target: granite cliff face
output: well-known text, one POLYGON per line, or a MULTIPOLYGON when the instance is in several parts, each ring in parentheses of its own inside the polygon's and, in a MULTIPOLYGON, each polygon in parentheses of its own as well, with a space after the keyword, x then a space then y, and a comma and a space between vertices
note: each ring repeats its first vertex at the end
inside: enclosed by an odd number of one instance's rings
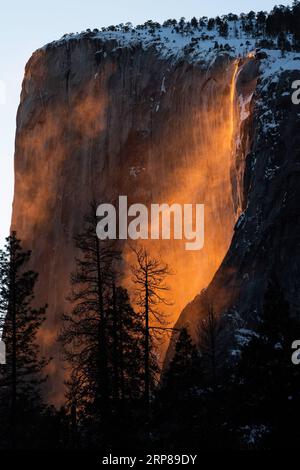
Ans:
MULTIPOLYGON (((161 252, 162 257, 169 262, 176 274, 171 280, 175 305, 170 313, 174 322, 187 302, 209 283, 224 256, 229 245, 235 220, 235 215, 231 196, 230 173, 233 127, 232 82, 235 65, 229 54, 221 54, 209 65, 163 57, 151 46, 145 51, 141 45, 119 47, 115 40, 102 41, 83 37, 48 46, 36 52, 27 64, 17 121, 15 168, 15 192, 12 225, 25 245, 33 250, 31 267, 39 273, 36 302, 48 303, 47 319, 39 337, 43 352, 54 357, 48 372, 50 376, 50 399, 59 402, 63 372, 57 341, 61 314, 69 308, 66 298, 70 291, 69 277, 74 267, 75 250, 73 238, 82 228, 83 219, 93 198, 97 202, 115 202, 119 195, 128 195, 128 203, 205 203, 206 235, 205 249, 197 252, 184 250, 184 241, 148 242, 149 249, 161 252)), ((131 259, 125 242, 123 249, 125 259, 131 259)), ((125 283, 129 276, 125 268, 124 275, 125 283)))
MULTIPOLYGON (((47 320, 39 338, 43 351, 54 357, 49 370, 50 377, 49 400, 60 403, 64 372, 56 339, 59 331, 61 313, 68 310, 69 276, 74 267, 75 252, 73 237, 81 230, 84 217, 93 198, 98 203, 116 201, 119 195, 128 195, 128 203, 205 203, 205 247, 199 252, 185 252, 184 241, 148 242, 149 249, 160 253, 176 272, 171 284, 175 304, 171 314, 177 325, 189 324, 192 334, 204 310, 206 297, 212 299, 217 312, 234 311, 245 321, 259 310, 269 270, 275 267, 289 297, 297 307, 299 276, 298 270, 299 244, 297 168, 299 157, 299 120, 296 106, 282 92, 290 91, 293 66, 283 73, 279 69, 267 74, 271 59, 262 54, 263 72, 260 58, 248 54, 252 41, 241 50, 230 47, 216 48, 211 39, 199 43, 183 36, 179 45, 168 37, 165 42, 149 36, 131 39, 125 35, 89 33, 65 38, 35 52, 26 67, 17 122, 15 165, 15 190, 12 225, 25 246, 33 250, 31 267, 40 274, 35 301, 48 304, 47 320), (278 71, 278 82, 272 82, 278 71)), ((123 244, 124 259, 130 261, 128 246, 123 244)), ((124 283, 128 278, 128 269, 124 267, 124 283)))

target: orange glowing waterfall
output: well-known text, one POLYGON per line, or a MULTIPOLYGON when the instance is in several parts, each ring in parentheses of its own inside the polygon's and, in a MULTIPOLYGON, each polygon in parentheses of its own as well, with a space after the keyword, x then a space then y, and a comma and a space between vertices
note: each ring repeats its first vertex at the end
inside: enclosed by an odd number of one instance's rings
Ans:
POLYGON ((239 70, 239 60, 235 60, 234 64, 234 68, 231 82, 230 91, 230 131, 231 137, 233 140, 234 134, 234 130, 235 124, 234 126, 235 115, 235 111, 234 113, 235 107, 235 101, 236 81, 239 70))
MULTIPOLYGON (((250 61, 255 59, 255 55, 251 52, 246 58, 235 60, 232 77, 230 93, 231 111, 230 123, 231 143, 232 164, 234 168, 234 177, 233 186, 234 202, 236 218, 240 216, 243 210, 243 178, 245 163, 245 156, 248 153, 249 139, 242 139, 242 135, 246 135, 247 129, 247 118, 251 113, 251 100, 256 82, 255 78, 245 86, 242 79, 240 82, 239 99, 237 99, 237 83, 243 73, 245 73, 245 66, 248 66, 250 61)), ((255 65, 255 60, 252 65, 255 65)))

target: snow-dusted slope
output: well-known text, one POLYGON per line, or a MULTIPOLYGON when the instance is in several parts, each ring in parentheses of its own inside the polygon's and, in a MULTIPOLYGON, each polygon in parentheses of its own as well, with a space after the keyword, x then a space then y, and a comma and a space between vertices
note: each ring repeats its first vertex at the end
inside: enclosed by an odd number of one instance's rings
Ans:
POLYGON ((203 60, 208 61, 213 60, 217 49, 223 49, 227 51, 234 57, 246 55, 255 48, 257 40, 248 35, 242 30, 240 22, 229 22, 229 31, 227 37, 222 37, 216 28, 209 31, 206 26, 199 29, 187 28, 183 31, 177 31, 173 26, 162 26, 158 27, 144 26, 140 29, 130 27, 128 31, 105 31, 85 32, 65 35, 59 40, 51 43, 45 46, 46 48, 50 46, 58 46, 66 41, 77 40, 87 37, 95 40, 99 39, 103 41, 115 40, 119 47, 123 47, 134 46, 141 43, 144 49, 154 47, 164 57, 185 58, 189 57, 192 60, 203 60))

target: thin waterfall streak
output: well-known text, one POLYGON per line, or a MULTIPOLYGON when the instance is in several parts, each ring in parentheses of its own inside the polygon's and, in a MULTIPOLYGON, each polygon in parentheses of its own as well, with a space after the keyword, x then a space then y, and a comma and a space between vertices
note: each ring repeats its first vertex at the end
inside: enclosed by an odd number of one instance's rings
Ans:
POLYGON ((234 69, 231 82, 230 91, 230 129, 231 143, 233 146, 234 130, 234 110, 235 106, 234 105, 235 101, 236 81, 239 69, 239 62, 237 59, 234 63, 234 69))

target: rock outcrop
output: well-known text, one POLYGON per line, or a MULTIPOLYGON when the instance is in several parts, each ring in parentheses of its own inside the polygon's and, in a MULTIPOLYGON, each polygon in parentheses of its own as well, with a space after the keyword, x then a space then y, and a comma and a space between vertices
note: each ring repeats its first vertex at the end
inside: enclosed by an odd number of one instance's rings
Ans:
MULTIPOLYGON (((12 224, 24 246, 33 250, 31 267, 40 274, 35 301, 48 304, 47 319, 39 337, 43 352, 54 357, 50 367, 49 401, 59 403, 62 397, 64 372, 57 339, 61 324, 61 314, 70 308, 66 298, 70 290, 69 277, 74 267, 75 251, 73 237, 80 231, 91 200, 114 203, 119 195, 127 195, 129 203, 205 203, 205 247, 199 252, 185 252, 184 241, 148 241, 149 249, 160 252, 176 273, 171 282, 175 304, 172 310, 172 320, 179 326, 187 324, 193 333, 209 299, 218 313, 232 312, 244 321, 255 321, 270 271, 275 270, 296 315, 299 308, 299 164, 299 111, 290 98, 291 83, 300 67, 292 52, 286 60, 277 50, 247 57, 256 40, 250 39, 236 49, 236 37, 219 38, 216 46, 214 36, 190 37, 186 34, 175 34, 172 28, 161 28, 158 33, 89 33, 67 37, 35 52, 27 65, 17 119, 15 166, 15 190, 12 224)), ((124 260, 130 261, 128 246, 123 243, 124 260)), ((125 284, 129 277, 125 266, 123 279, 125 284)))

